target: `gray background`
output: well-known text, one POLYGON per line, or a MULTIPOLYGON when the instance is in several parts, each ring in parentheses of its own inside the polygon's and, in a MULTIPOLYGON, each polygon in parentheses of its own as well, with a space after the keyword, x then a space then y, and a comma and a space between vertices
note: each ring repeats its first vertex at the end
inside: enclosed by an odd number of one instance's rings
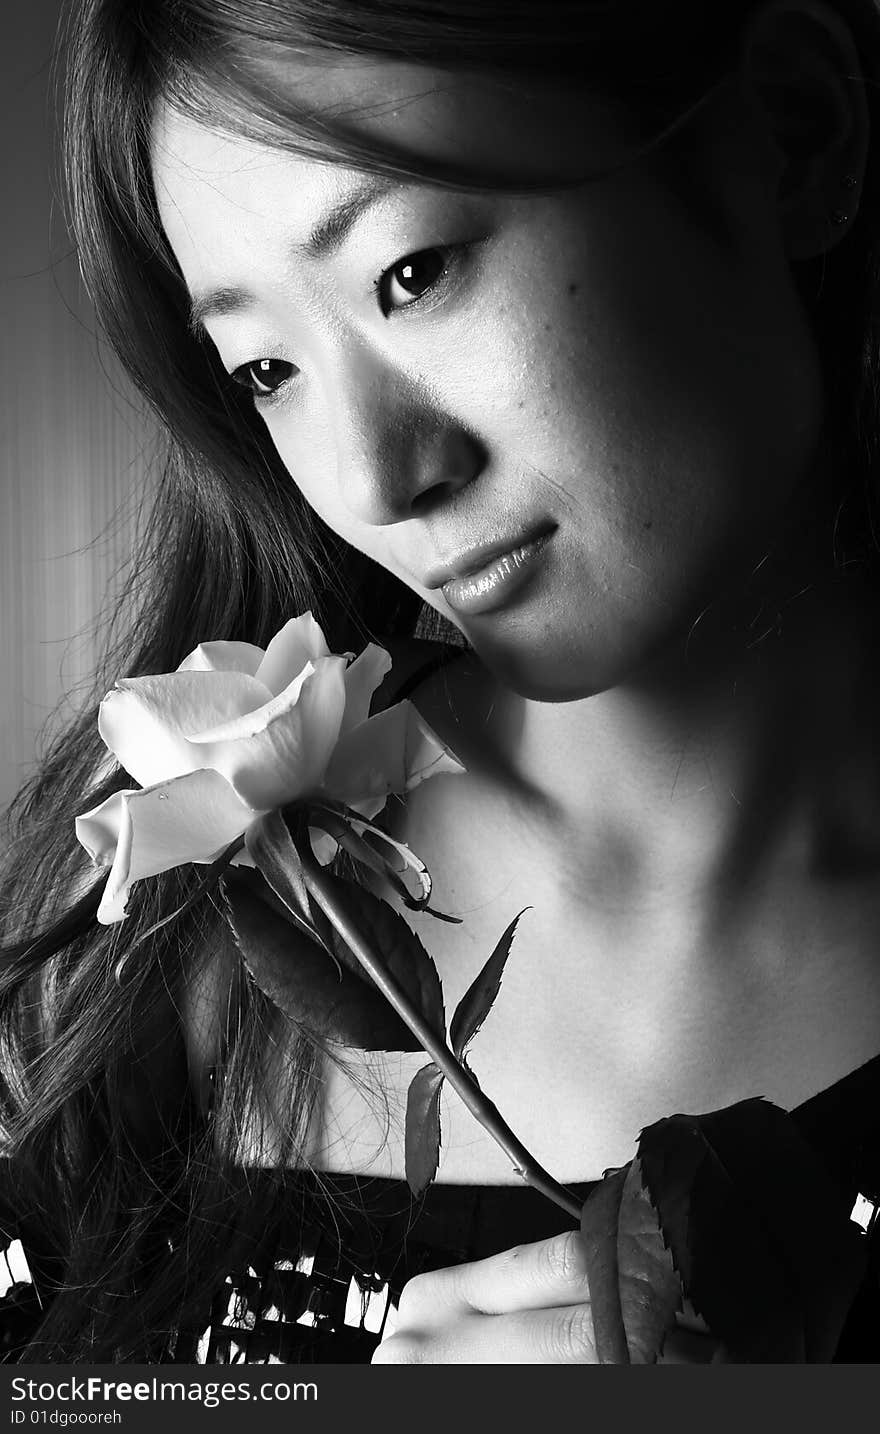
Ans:
POLYGON ((134 507, 148 488, 155 440, 136 400, 97 337, 61 216, 53 159, 55 141, 53 55, 60 0, 5 1, 0 50, 0 193, 3 197, 0 230, 0 703, 0 806, 4 808, 33 765, 38 735, 60 700, 68 711, 96 659, 95 620, 107 595, 112 593, 131 551, 134 507))

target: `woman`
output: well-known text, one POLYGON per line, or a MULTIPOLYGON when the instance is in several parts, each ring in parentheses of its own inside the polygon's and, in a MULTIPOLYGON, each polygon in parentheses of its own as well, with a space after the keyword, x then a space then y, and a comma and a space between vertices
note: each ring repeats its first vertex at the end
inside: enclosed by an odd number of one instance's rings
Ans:
MULTIPOLYGON (((168 468, 144 562, 142 615, 97 682, 98 698, 120 673, 168 672, 206 635, 265 643, 291 613, 314 607, 341 651, 354 631, 388 638, 421 712, 464 762, 468 775, 424 784, 395 815, 393 828, 430 866, 440 908, 465 918, 461 927, 412 918, 440 968, 449 1010, 516 908, 531 905, 473 1061, 482 1084, 545 1167, 578 1190, 628 1158, 640 1128, 675 1111, 710 1111, 759 1094, 790 1111, 834 1087, 837 1112, 853 1110, 849 1076, 877 1056, 880 1007, 875 876, 880 829, 875 732, 874 622, 878 221, 871 124, 880 24, 871 1, 696 4, 347 5, 286 0, 255 6, 79 1, 70 14, 67 139, 72 219, 101 322, 168 430, 168 468), (467 641, 455 661, 429 665, 413 633, 420 608, 467 641)), ((135 889, 126 925, 101 930, 67 820, 127 782, 102 773, 93 706, 59 743, 26 803, 4 890, 10 950, 2 981, 11 1214, 49 1298, 27 1359, 193 1358, 209 1295, 250 1260, 255 1230, 282 1228, 289 1255, 266 1264, 267 1281, 296 1266, 312 1226, 339 1228, 343 1259, 365 1238, 378 1273, 401 1284, 419 1263, 392 1264, 411 1216, 403 1191, 401 1099, 422 1056, 327 1062, 245 981, 213 910, 191 909, 133 952, 137 937, 180 906, 193 883, 181 870, 135 889), (396 1225, 356 1216, 375 1196, 397 1215, 396 1225)), ((413 1239, 434 1246, 381 1344, 338 1327, 323 1357, 391 1362, 594 1362, 596 1355, 583 1254, 560 1212, 519 1203, 509 1163, 453 1099, 447 1104, 440 1179, 413 1239), (461 1217, 483 1194, 495 1230, 486 1240, 461 1217)), ((275 1358, 320 1357, 318 1331, 275 1348, 275 1358)), ((867 1196, 873 1144, 863 1129, 862 1164, 840 1175, 867 1196)), ((861 1322, 837 1357, 876 1358, 858 1341, 861 1322)))

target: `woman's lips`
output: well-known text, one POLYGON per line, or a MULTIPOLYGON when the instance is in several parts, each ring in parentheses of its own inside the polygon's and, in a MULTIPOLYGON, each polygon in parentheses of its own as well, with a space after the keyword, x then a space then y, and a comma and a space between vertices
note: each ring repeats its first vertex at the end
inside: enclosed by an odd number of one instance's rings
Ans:
POLYGON ((442 585, 442 591, 449 607, 463 615, 478 614, 502 606, 532 577, 542 561, 543 555, 552 535, 552 531, 539 534, 523 544, 493 557, 476 571, 449 580, 442 585))

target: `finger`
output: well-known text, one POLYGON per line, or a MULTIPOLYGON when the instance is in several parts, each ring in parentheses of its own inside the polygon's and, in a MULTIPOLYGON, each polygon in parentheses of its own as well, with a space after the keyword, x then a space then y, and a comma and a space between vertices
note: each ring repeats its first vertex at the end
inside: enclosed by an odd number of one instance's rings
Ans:
POLYGON ((484 1259, 417 1276, 404 1287, 400 1303, 401 1320, 415 1327, 425 1322, 432 1325, 446 1313, 458 1310, 500 1315, 522 1310, 581 1304, 589 1299, 586 1261, 579 1231, 570 1231, 539 1242, 521 1245, 484 1259))
POLYGON ((496 1316, 462 1314, 428 1331, 406 1328, 383 1340, 373 1354, 373 1364, 596 1364, 597 1360, 591 1308, 586 1303, 496 1316))

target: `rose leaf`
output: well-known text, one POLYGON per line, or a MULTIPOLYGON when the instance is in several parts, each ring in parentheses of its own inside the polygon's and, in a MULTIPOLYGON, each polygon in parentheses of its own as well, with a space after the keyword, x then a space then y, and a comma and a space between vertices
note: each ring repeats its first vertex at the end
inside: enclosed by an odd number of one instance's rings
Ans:
POLYGON ((461 1059, 466 1047, 477 1033, 497 998, 506 961, 510 951, 518 922, 528 907, 520 911, 503 933, 491 955, 458 1004, 450 1025, 450 1041, 456 1057, 461 1059))
POLYGON ((230 868, 225 873, 226 889, 245 889, 256 899, 261 901, 278 916, 301 933, 305 937, 323 947, 336 966, 338 975, 340 969, 333 950, 326 919, 313 902, 310 920, 308 924, 299 917, 289 904, 276 894, 261 872, 251 867, 239 866, 230 868))
POLYGON ((638 1159, 608 1173, 584 1203, 581 1219, 581 1236, 586 1257, 598 1363, 655 1363, 681 1302, 681 1284, 663 1239, 658 1219, 643 1185, 638 1159))
POLYGON ((405 1129, 405 1171, 407 1181, 414 1195, 419 1196, 435 1177, 439 1162, 441 1137, 440 1122, 440 1095, 445 1075, 433 1061, 421 1068, 413 1078, 408 1088, 405 1129))
POLYGON ((622 1308, 631 1362, 637 1364, 654 1363, 662 1349, 666 1334, 674 1324, 674 1318, 682 1303, 681 1282, 661 1229, 659 1219, 644 1185, 641 1164, 637 1156, 630 1163, 621 1198, 618 1231, 618 1258, 622 1308))
MULTIPOLYGON (((418 937, 412 930, 402 915, 387 903, 356 884, 325 872, 324 881, 333 894, 335 904, 348 918, 382 962, 387 972, 408 995, 439 1038, 445 1039, 445 1015, 441 983, 435 964, 418 937)), ((341 963, 359 976, 372 992, 377 990, 372 980, 335 929, 332 933, 333 951, 341 963)), ((421 1049, 417 1044, 396 1049, 421 1049)))
POLYGON ((360 1049, 410 1051, 421 1049, 421 1045, 382 994, 338 965, 316 941, 291 922, 285 908, 262 881, 268 900, 254 890, 253 872, 237 872, 234 878, 224 875, 221 885, 225 899, 227 918, 246 966, 259 989, 292 1020, 319 1037, 360 1049))
POLYGON ((646 1184, 689 1300, 724 1346, 728 1362, 761 1363, 831 1362, 847 1315, 863 1279, 867 1260, 864 1237, 849 1219, 849 1202, 801 1134, 794 1119, 777 1106, 758 1097, 702 1116, 674 1115, 643 1130, 638 1149, 646 1184))
POLYGON ((622 1194, 628 1171, 626 1166, 607 1173, 585 1202, 581 1214, 581 1238, 586 1259, 597 1359, 600 1364, 629 1364, 630 1360, 623 1317, 619 1286, 617 1231, 622 1194))

